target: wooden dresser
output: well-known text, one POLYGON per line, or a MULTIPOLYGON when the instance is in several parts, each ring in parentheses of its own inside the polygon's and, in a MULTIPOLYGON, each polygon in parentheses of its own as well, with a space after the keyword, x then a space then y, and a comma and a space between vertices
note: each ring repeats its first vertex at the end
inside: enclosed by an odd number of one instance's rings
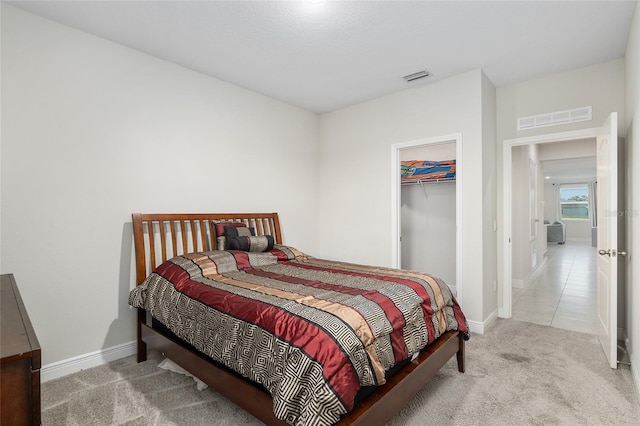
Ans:
POLYGON ((18 290, 15 280, 12 274, 1 275, 0 312, 0 425, 37 425, 41 424, 40 381, 41 355, 40 346, 18 290))

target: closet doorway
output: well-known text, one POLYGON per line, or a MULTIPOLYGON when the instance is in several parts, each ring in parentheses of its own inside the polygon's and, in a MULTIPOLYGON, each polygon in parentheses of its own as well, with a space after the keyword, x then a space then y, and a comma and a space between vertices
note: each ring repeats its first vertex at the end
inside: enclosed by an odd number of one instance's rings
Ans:
POLYGON ((405 269, 425 272, 442 279, 453 291, 461 303, 462 289, 461 282, 461 244, 457 229, 461 229, 461 188, 461 139, 459 134, 432 139, 415 141, 394 145, 394 187, 397 191, 394 209, 396 216, 396 266, 405 269))

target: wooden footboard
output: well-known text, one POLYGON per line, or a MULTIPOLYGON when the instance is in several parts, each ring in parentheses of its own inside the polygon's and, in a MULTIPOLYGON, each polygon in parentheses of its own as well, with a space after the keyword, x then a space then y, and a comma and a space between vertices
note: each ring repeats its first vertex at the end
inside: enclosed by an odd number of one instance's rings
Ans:
MULTIPOLYGON (((212 250, 215 246, 214 222, 219 221, 242 222, 256 229, 256 235, 272 235, 277 244, 283 244, 277 213, 173 214, 145 214, 135 213, 133 217, 137 285, 141 284, 155 267, 172 257, 192 251, 212 250)), ((214 389, 268 425, 286 425, 284 421, 277 419, 273 412, 273 402, 270 395, 253 384, 218 366, 203 355, 153 328, 145 310, 138 308, 137 333, 137 362, 146 361, 148 350, 153 349, 161 352, 214 389)), ((405 366, 342 418, 338 425, 383 425, 396 413, 455 355, 460 373, 465 371, 464 338, 458 331, 449 331, 426 348, 416 359, 405 366)))
POLYGON ((410 363, 394 375, 383 385, 378 388, 368 397, 338 423, 340 425, 363 425, 385 424, 413 398, 426 384, 454 355, 458 355, 458 370, 464 373, 464 338, 456 331, 451 331, 446 333, 426 348, 417 359, 410 363))

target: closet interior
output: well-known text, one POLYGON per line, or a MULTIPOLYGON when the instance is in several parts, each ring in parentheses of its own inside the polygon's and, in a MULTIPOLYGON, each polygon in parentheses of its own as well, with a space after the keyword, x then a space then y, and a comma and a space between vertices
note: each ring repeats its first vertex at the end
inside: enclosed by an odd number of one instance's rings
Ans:
POLYGON ((455 294, 456 286, 456 141, 424 145, 405 149, 400 151, 401 169, 401 210, 400 214, 401 228, 400 246, 401 252, 401 267, 405 269, 425 272, 440 278, 451 287, 455 294))

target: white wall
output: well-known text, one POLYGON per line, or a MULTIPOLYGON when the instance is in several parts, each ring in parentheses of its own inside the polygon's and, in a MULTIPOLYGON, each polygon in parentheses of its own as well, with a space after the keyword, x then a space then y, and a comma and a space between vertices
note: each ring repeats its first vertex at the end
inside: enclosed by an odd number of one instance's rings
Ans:
MULTIPOLYGON (((502 235, 503 212, 502 151, 505 140, 523 137, 598 127, 602 125, 610 112, 617 111, 620 117, 625 117, 625 61, 620 59, 556 74, 510 86, 497 88, 497 198, 498 234, 502 235), (593 120, 557 126, 517 131, 517 118, 549 112, 565 110, 588 105, 593 106, 593 120)), ((498 301, 503 302, 502 285, 505 281, 503 274, 503 266, 504 248, 500 238, 497 248, 499 290, 498 301)), ((622 129, 621 123, 618 130, 622 129)))
POLYGON ((566 219, 564 220, 566 231, 566 241, 571 242, 590 243, 592 235, 592 225, 590 220, 576 220, 566 219))
POLYGON ((539 153, 540 145, 530 144, 512 147, 512 245, 512 286, 521 288, 525 286, 530 275, 542 262, 546 245, 546 230, 543 223, 544 209, 544 195, 542 169, 539 159, 539 153))
POLYGON ((538 144, 539 156, 539 161, 544 161, 566 159, 588 157, 595 157, 597 154, 595 137, 584 139, 567 141, 552 143, 548 143, 538 144))
POLYGON ((411 148, 400 150, 400 161, 406 161, 419 160, 442 161, 456 159, 456 145, 454 140, 453 142, 435 143, 411 148))
POLYGON ((545 202, 544 215, 544 220, 549 221, 549 224, 559 220, 558 194, 555 184, 549 181, 545 181, 544 186, 544 198, 545 202))
POLYGON ((133 284, 131 212, 195 212, 274 211, 280 212, 285 242, 313 254, 316 250, 318 200, 316 190, 317 115, 254 93, 2 4, 2 104, 1 273, 14 273, 43 350, 44 365, 134 340, 134 312, 127 307, 127 295, 133 284))
POLYGON ((483 310, 483 265, 485 255, 493 262, 492 253, 483 253, 483 181, 483 151, 481 111, 481 71, 477 70, 418 87, 322 115, 320 121, 319 177, 319 228, 323 231, 319 238, 318 256, 370 264, 388 266, 393 263, 391 214, 393 208, 391 182, 390 152, 393 144, 462 133, 461 179, 456 184, 462 185, 463 213, 461 234, 463 239, 462 276, 464 291, 462 304, 470 321, 482 321, 485 317, 483 310), (347 236, 358 242, 357 246, 341 243, 347 236))
POLYGON ((637 2, 625 55, 626 111, 625 119, 621 119, 626 133, 626 146, 628 170, 627 177, 627 250, 629 254, 627 258, 626 301, 627 328, 626 332, 627 346, 630 353, 632 371, 637 390, 640 389, 640 330, 640 290, 637 285, 640 280, 640 153, 639 145, 640 141, 640 8, 637 2))
POLYGON ((498 305, 497 300, 497 247, 496 178, 496 140, 497 136, 496 97, 496 88, 483 72, 481 75, 482 131, 482 209, 483 213, 482 228, 483 280, 484 284, 483 305, 484 319, 496 317, 498 305))
POLYGON ((402 238, 401 251, 402 257, 401 268, 406 269, 427 272, 442 279, 449 285, 456 286, 456 234, 455 230, 456 222, 456 182, 445 182, 443 183, 409 184, 401 186, 401 232, 402 238))
POLYGON ((536 186, 536 209, 537 243, 537 267, 541 266, 544 259, 547 248, 547 229, 544 223, 545 196, 544 183, 545 180, 543 172, 542 163, 540 160, 540 147, 538 144, 537 155, 538 159, 536 169, 536 175, 537 179, 536 186))
POLYGON ((514 280, 514 286, 522 287, 525 280, 538 264, 537 255, 537 242, 539 237, 537 233, 532 238, 532 220, 536 218, 532 216, 531 209, 535 207, 531 205, 530 194, 531 177, 530 172, 532 161, 536 169, 538 164, 537 145, 523 145, 512 148, 512 227, 513 231, 512 238, 513 253, 512 258, 512 276, 514 280), (535 255, 536 261, 531 261, 535 255))

